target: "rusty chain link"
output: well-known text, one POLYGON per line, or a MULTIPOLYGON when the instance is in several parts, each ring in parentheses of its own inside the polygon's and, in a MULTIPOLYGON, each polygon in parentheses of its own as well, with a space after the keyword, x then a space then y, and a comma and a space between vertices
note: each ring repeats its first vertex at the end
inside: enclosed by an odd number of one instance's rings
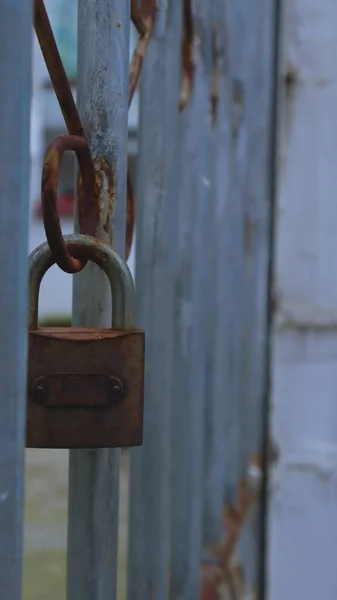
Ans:
MULTIPOLYGON (((86 262, 75 258, 69 253, 62 234, 57 206, 58 175, 63 154, 67 151, 74 151, 79 165, 80 175, 80 182, 78 198, 78 205, 80 233, 95 237, 99 221, 98 192, 95 167, 68 79, 61 59, 43 0, 34 0, 34 27, 46 65, 69 135, 62 135, 55 138, 50 145, 45 155, 42 179, 42 213, 47 240, 56 262, 61 269, 68 273, 75 273, 84 268, 86 262)), ((154 19, 156 6, 155 0, 146 0, 141 11, 138 5, 138 0, 131 0, 131 18, 139 34, 137 45, 131 61, 129 80, 129 107, 139 81, 143 60, 150 36, 154 19)), ((128 172, 127 177, 127 205, 125 248, 126 260, 129 256, 132 244, 135 216, 135 204, 131 179, 128 172)))
POLYGON ((58 258, 57 263, 62 270, 69 273, 74 273, 80 271, 86 263, 72 257, 69 253, 62 234, 57 207, 57 198, 58 178, 61 161, 65 151, 74 151, 79 165, 82 184, 80 194, 82 205, 86 207, 86 212, 81 218, 81 232, 86 231, 86 235, 94 235, 94 230, 90 233, 93 222, 98 222, 98 206, 94 199, 96 192, 92 193, 96 186, 95 173, 91 167, 91 158, 85 138, 75 135, 60 135, 53 140, 46 153, 44 161, 42 179, 42 212, 46 235, 53 256, 58 258), (91 218, 95 215, 94 220, 91 218))

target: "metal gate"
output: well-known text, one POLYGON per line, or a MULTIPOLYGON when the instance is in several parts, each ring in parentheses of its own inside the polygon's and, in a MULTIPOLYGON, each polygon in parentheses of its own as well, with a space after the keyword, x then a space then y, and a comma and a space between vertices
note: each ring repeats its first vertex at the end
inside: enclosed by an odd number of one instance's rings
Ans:
MULTIPOLYGON (((269 299, 272 218, 276 39, 278 27, 277 1, 222 0, 143 0, 142 6, 134 0, 84 0, 78 1, 78 74, 76 107, 54 42, 43 0, 23 1, 4 0, 0 22, 0 129, 3 141, 0 150, 0 318, 1 324, 0 347, 0 598, 11 600, 21 599, 24 436, 27 346, 27 246, 29 167, 29 118, 32 21, 70 134, 60 152, 75 149, 81 173, 74 228, 112 246, 123 258, 130 250, 134 220, 136 227, 136 322, 146 333, 144 440, 142 446, 131 449, 127 600, 213 600, 264 596, 264 574, 267 443, 267 409, 269 340, 269 299), (127 174, 127 110, 140 76, 139 151, 135 191, 127 174), (139 41, 129 68, 130 18, 139 32, 139 41), (89 195, 97 185, 99 194, 89 195)), ((67 600, 111 600, 116 597, 120 449, 81 450, 70 450, 67 579, 67 600)), ((73 327, 109 327, 109 288, 103 272, 91 263, 74 278, 73 327)), ((62 239, 57 231, 57 213, 48 222, 55 240, 54 253, 62 251, 62 239)))

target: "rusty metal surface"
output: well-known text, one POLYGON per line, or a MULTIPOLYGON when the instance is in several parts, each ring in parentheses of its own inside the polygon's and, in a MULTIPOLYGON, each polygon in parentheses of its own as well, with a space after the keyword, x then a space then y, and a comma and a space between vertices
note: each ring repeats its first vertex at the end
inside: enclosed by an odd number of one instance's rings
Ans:
POLYGON ((81 270, 86 263, 71 256, 67 248, 62 234, 58 212, 57 200, 59 172, 63 155, 67 151, 75 151, 80 170, 81 182, 79 186, 81 207, 85 206, 87 210, 79 212, 80 225, 81 233, 95 237, 99 215, 95 171, 87 144, 83 137, 72 135, 61 135, 54 139, 47 150, 44 161, 42 179, 42 212, 47 240, 55 261, 61 269, 68 273, 75 273, 81 270))
POLYGON ((45 160, 42 187, 42 200, 47 238, 55 254, 58 266, 68 273, 78 272, 83 266, 68 254, 61 239, 61 233, 57 211, 57 186, 58 172, 63 153, 67 150, 75 151, 80 168, 81 177, 78 183, 79 220, 81 233, 95 236, 99 222, 99 202, 97 190, 95 166, 85 137, 83 128, 70 86, 57 46, 43 0, 34 0, 34 26, 44 59, 68 130, 70 135, 56 138, 49 148, 45 160))
MULTIPOLYGON (((141 23, 142 21, 142 30, 138 29, 139 33, 140 33, 138 41, 131 60, 129 75, 129 106, 131 104, 135 90, 138 84, 144 57, 150 38, 154 20, 155 12, 155 8, 148 11, 147 17, 142 16, 141 23)), ((131 6, 138 1, 134 0, 131 6)))
POLYGON ((147 25, 144 19, 141 8, 139 6, 139 0, 131 0, 131 19, 138 32, 140 36, 144 36, 147 32, 147 25))
POLYGON ((243 569, 237 562, 235 558, 236 550, 249 515, 255 504, 259 499, 262 487, 262 467, 260 457, 252 456, 250 461, 247 478, 239 482, 234 503, 225 505, 223 510, 222 539, 218 547, 206 547, 201 570, 202 587, 201 592, 201 600, 242 600, 245 596, 245 586, 243 569))
MULTIPOLYGON (((34 26, 48 71, 69 133, 82 138, 81 151, 81 159, 86 168, 82 170, 78 151, 75 150, 80 166, 82 179, 78 183, 78 210, 80 229, 82 234, 95 236, 99 222, 99 201, 97 193, 98 182, 91 181, 95 178, 95 167, 86 142, 83 128, 70 86, 57 46, 43 0, 34 0, 34 26)), ((144 55, 149 41, 157 5, 154 0, 147 0, 140 9, 138 5, 138 0, 131 0, 131 18, 139 33, 139 39, 131 61, 129 76, 129 105, 131 104, 140 76, 144 55)), ((84 267, 67 253, 60 238, 61 233, 59 225, 59 220, 56 211, 57 194, 51 190, 48 198, 43 199, 44 205, 50 201, 49 213, 50 217, 46 230, 47 238, 56 254, 58 266, 66 272, 71 273, 77 272, 84 267)), ((132 243, 135 218, 135 201, 131 179, 128 172, 127 189, 126 249, 125 255, 128 260, 132 243)), ((50 178, 50 189, 55 189, 53 182, 56 176, 47 164, 46 177, 50 178)), ((68 140, 68 146, 80 146, 79 140, 71 142, 69 135, 68 140)), ((73 149, 67 146, 62 152, 73 149)), ((54 143, 59 146, 58 138, 54 143)))
POLYGON ((71 372, 52 373, 48 372, 44 375, 38 377, 32 384, 31 392, 32 400, 47 407, 72 408, 90 408, 95 409, 106 408, 124 396, 125 392, 125 387, 122 381, 116 376, 107 373, 87 372, 82 372, 77 373, 71 372))
POLYGON ((121 331, 74 329, 64 330, 42 329, 29 332, 29 357, 27 403, 27 447, 61 448, 96 448, 134 446, 142 444, 144 355, 144 333, 140 331, 125 332, 121 331), (102 387, 106 378, 116 377, 123 383, 124 393, 120 399, 115 399, 113 388, 110 384, 106 387, 102 402, 102 387), (46 377, 49 387, 45 402, 37 401, 34 383, 39 377, 46 377), (69 386, 69 381, 74 373, 88 374, 82 378, 78 377, 75 385, 79 388, 74 395, 74 382, 69 386), (90 382, 87 377, 95 372, 90 382))
POLYGON ((68 448, 93 448, 131 446, 142 444, 144 365, 144 332, 132 329, 134 318, 134 289, 131 274, 126 264, 111 247, 87 236, 79 235, 64 236, 65 247, 77 258, 92 261, 102 268, 108 277, 112 295, 112 326, 116 329, 79 329, 73 328, 37 329, 38 315, 38 300, 41 281, 45 273, 56 260, 47 242, 43 244, 29 256, 29 349, 27 403, 27 447, 68 448), (102 386, 105 390, 102 402, 102 386), (108 378, 108 389, 105 382, 108 378))

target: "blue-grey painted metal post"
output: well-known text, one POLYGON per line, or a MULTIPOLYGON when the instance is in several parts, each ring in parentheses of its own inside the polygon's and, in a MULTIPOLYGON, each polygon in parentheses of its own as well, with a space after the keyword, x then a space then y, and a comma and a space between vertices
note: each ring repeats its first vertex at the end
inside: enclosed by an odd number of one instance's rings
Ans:
MULTIPOLYGON (((257 458, 261 461, 265 442, 265 390, 268 340, 267 313, 271 218, 271 194, 272 162, 268 159, 273 128, 271 116, 274 98, 273 77, 275 46, 275 1, 260 11, 248 0, 216 0, 214 18, 217 70, 217 100, 213 139, 214 163, 213 180, 215 260, 215 305, 211 302, 209 310, 217 317, 212 349, 212 337, 208 338, 209 371, 214 371, 214 379, 208 382, 207 395, 205 458, 204 542, 208 546, 218 543, 222 535, 223 504, 237 502, 239 485, 242 480, 250 481, 252 474, 259 480, 257 458)), ((259 509, 253 506, 239 537, 239 559, 244 577, 246 592, 258 584, 259 567, 263 530, 257 517, 259 509)))
POLYGON ((189 41, 194 65, 193 69, 190 94, 181 113, 177 137, 177 147, 179 151, 179 186, 177 198, 178 206, 175 234, 172 247, 175 252, 174 349, 171 427, 172 431, 171 442, 172 463, 171 470, 171 511, 170 598, 175 599, 193 600, 199 596, 202 550, 202 507, 204 482, 203 473, 204 405, 206 347, 205 343, 207 327, 205 307, 212 290, 205 287, 208 264, 208 248, 214 239, 206 237, 209 222, 211 198, 210 189, 210 107, 212 60, 211 2, 203 0, 191 4, 192 11, 190 17, 185 12, 185 19, 191 18, 192 37, 189 41))
POLYGON ((20 600, 22 583, 23 511, 26 382, 27 343, 28 239, 29 209, 29 144, 31 85, 32 7, 31 0, 4 0, 1 5, 0 34, 0 208, 0 357, 0 539, 0 597, 12 600, 20 600))
POLYGON ((167 600, 169 572, 170 494, 170 412, 172 393, 173 314, 175 233, 177 224, 177 184, 178 161, 177 142, 178 122, 181 7, 181 1, 158 3, 155 26, 145 59, 142 74, 140 111, 137 198, 137 237, 136 270, 137 312, 138 325, 146 329, 146 357, 144 445, 131 451, 131 478, 128 569, 128 600, 167 600))
POLYGON ((216 0, 213 5, 213 42, 214 46, 213 67, 215 79, 213 92, 215 101, 212 130, 212 153, 211 200, 208 207, 211 212, 212 234, 209 239, 209 245, 213 250, 212 262, 209 266, 208 285, 214 293, 208 294, 206 312, 209 325, 206 337, 206 350, 205 415, 204 471, 203 536, 204 546, 217 544, 220 540, 222 532, 223 506, 226 470, 227 418, 229 403, 228 387, 230 378, 229 365, 229 304, 232 269, 229 257, 229 247, 231 235, 231 223, 229 219, 231 168, 231 154, 232 104, 230 62, 231 40, 222 34, 229 29, 226 10, 227 0, 216 0))
MULTIPOLYGON (((124 256, 125 232, 127 149, 128 76, 130 21, 129 3, 122 0, 79 0, 78 29, 78 83, 77 100, 80 114, 92 154, 103 179, 100 198, 101 220, 96 236, 103 241, 112 244, 120 255, 124 256), (111 166, 114 177, 109 181, 105 176, 111 166)), ((70 451, 69 486, 68 564, 67 600, 115 600, 116 594, 118 533, 119 473, 120 450, 103 450, 96 451, 70 451)), ((73 322, 74 326, 99 327, 111 326, 111 302, 109 286, 105 274, 91 263, 75 278, 73 304, 73 322)))
MULTIPOLYGON (((230 203, 230 219, 232 224, 231 245, 231 266, 233 277, 233 284, 230 289, 231 322, 229 357, 233 361, 231 371, 229 403, 231 419, 229 421, 232 433, 226 451, 232 466, 226 475, 225 501, 236 505, 240 481, 247 481, 250 460, 252 455, 261 455, 262 439, 255 439, 256 447, 251 448, 250 428, 258 428, 263 418, 262 410, 251 410, 253 399, 245 381, 251 350, 254 358, 254 350, 257 340, 253 339, 253 347, 248 344, 251 333, 247 327, 247 311, 254 301, 254 286, 247 285, 247 277, 249 269, 248 239, 250 234, 247 213, 252 198, 249 182, 254 151, 252 146, 253 136, 253 113, 258 111, 254 95, 258 61, 257 48, 259 39, 257 26, 259 14, 248 0, 239 0, 238 2, 230 1, 228 8, 228 18, 231 43, 230 61, 233 80, 232 97, 233 114, 232 129, 232 173, 230 203)), ((251 566, 258 561, 257 552, 252 556, 251 551, 260 535, 258 531, 248 531, 247 524, 255 507, 253 503, 241 529, 238 541, 240 566, 247 589, 253 584, 258 585, 256 580, 252 581, 252 571, 257 578, 256 570, 251 566)), ((260 274, 256 273, 252 276, 259 278, 260 274)), ((266 279, 267 272, 261 275, 266 279)))
MULTIPOLYGON (((245 196, 244 278, 243 328, 244 333, 243 420, 242 424, 241 463, 246 475, 250 465, 251 484, 256 488, 256 501, 248 516, 241 549, 241 561, 244 568, 246 586, 248 590, 256 587, 264 560, 263 538, 265 516, 262 512, 261 497, 262 471, 256 468, 252 470, 254 456, 258 459, 260 465, 266 467, 264 454, 267 444, 268 387, 269 352, 269 307, 270 265, 272 256, 271 237, 273 215, 274 151, 276 142, 275 103, 275 86, 277 79, 276 59, 278 40, 278 0, 268 3, 262 11, 254 11, 249 1, 245 0, 243 7, 246 22, 247 53, 250 58, 246 69, 247 119, 249 134, 247 157, 247 178, 245 196)), ((263 582, 259 581, 259 591, 263 597, 263 582)))
POLYGON ((242 309, 244 264, 243 259, 244 216, 244 202, 246 186, 248 130, 246 116, 247 104, 244 66, 250 62, 246 53, 247 39, 245 28, 248 24, 242 11, 242 3, 226 2, 219 0, 215 5, 215 37, 217 48, 218 74, 218 99, 214 127, 215 158, 214 163, 215 242, 216 246, 215 258, 216 270, 214 281, 216 294, 214 311, 216 318, 213 341, 214 379, 211 385, 211 393, 208 399, 207 436, 205 444, 205 477, 208 482, 205 496, 204 517, 204 538, 206 544, 213 544, 221 539, 223 502, 234 502, 239 481, 242 476, 240 460, 240 434, 242 423, 242 404, 243 344, 242 331, 243 313, 242 309), (228 32, 225 41, 222 35, 222 28, 228 32))

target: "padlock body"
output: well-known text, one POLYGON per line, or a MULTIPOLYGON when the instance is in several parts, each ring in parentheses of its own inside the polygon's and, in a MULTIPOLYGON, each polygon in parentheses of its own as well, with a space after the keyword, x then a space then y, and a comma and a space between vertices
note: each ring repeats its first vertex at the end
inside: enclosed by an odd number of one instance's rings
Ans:
POLYGON ((29 332, 29 347, 27 400, 26 446, 32 448, 106 448, 142 445, 143 413, 144 363, 144 332, 139 330, 124 331, 65 328, 43 328, 29 332))

